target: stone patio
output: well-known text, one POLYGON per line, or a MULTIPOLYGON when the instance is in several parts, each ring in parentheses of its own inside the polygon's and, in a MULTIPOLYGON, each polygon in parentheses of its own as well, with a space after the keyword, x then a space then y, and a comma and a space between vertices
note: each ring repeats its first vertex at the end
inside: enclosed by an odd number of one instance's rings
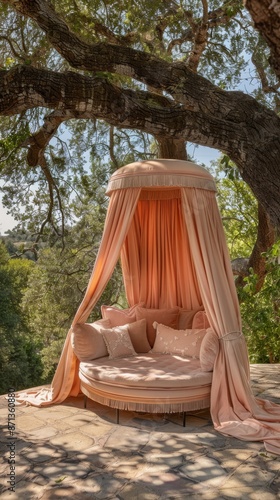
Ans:
MULTIPOLYGON (((0 469, 1 484, 0 495, 3 500, 47 499, 54 500, 69 497, 73 500, 94 499, 113 500, 160 500, 193 499, 217 500, 222 499, 267 500, 280 499, 280 457, 267 453, 262 443, 241 441, 224 436, 214 431, 209 411, 201 411, 187 415, 186 427, 182 427, 182 415, 157 415, 120 411, 120 424, 116 425, 116 414, 114 410, 89 401, 87 409, 83 409, 83 397, 69 398, 62 404, 45 408, 37 408, 29 406, 16 406, 15 435, 10 437, 7 422, 8 409, 6 397, 0 396, 0 403, 2 463, 0 469), (16 477, 15 493, 8 490, 10 474, 9 458, 13 457, 10 444, 15 441, 15 455, 16 477)), ((280 365, 251 365, 252 386, 255 394, 280 404, 280 365)))

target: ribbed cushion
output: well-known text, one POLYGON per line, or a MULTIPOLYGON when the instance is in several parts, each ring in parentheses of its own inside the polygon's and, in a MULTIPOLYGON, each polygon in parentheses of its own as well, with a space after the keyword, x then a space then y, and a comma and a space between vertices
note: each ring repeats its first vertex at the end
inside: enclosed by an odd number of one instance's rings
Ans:
POLYGON ((212 329, 208 329, 207 332, 202 341, 200 351, 200 359, 201 369, 204 371, 212 371, 214 367, 215 360, 219 351, 219 341, 217 336, 212 329))
POLYGON ((199 311, 193 316, 192 327, 194 329, 206 329, 210 327, 210 325, 205 311, 199 311))
POLYGON ((71 342, 74 352, 80 361, 87 361, 102 357, 108 355, 108 351, 102 335, 99 331, 103 328, 109 328, 111 325, 109 320, 100 320, 93 323, 76 324, 72 327, 71 342))

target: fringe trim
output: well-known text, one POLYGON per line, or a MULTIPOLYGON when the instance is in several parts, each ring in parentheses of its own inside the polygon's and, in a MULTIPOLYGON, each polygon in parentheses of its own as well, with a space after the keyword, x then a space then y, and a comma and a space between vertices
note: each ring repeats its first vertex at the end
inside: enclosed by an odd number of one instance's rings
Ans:
POLYGON ((143 188, 176 187, 186 187, 204 189, 217 192, 215 181, 208 178, 187 174, 172 172, 168 174, 159 172, 150 174, 147 172, 144 174, 135 173, 134 175, 116 176, 110 179, 108 185, 106 193, 109 197, 113 191, 121 189, 136 188, 142 187, 143 188))
POLYGON ((151 403, 131 401, 123 401, 106 397, 89 390, 83 385, 80 390, 89 398, 103 405, 116 409, 122 410, 155 413, 177 413, 185 411, 194 411, 211 407, 210 406, 210 394, 200 399, 176 403, 168 402, 155 402, 151 403))

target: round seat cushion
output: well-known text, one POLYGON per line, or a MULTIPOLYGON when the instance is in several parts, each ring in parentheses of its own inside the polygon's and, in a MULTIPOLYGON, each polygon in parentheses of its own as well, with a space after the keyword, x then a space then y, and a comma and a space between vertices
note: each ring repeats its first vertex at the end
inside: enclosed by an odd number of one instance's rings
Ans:
POLYGON ((88 383, 96 381, 111 385, 150 389, 170 389, 188 387, 198 387, 211 384, 212 378, 212 372, 202 372, 199 359, 183 357, 177 355, 154 353, 148 353, 124 358, 110 359, 107 357, 100 358, 90 362, 84 362, 80 363, 80 378, 88 383))

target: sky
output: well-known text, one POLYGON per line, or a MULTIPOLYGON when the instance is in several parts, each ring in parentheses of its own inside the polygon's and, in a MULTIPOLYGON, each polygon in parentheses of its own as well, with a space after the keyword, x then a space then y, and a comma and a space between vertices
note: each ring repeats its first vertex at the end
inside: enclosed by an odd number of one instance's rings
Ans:
MULTIPOLYGON (((217 159, 220 154, 217 150, 211 148, 199 146, 200 147, 190 146, 189 149, 189 154, 195 157, 196 161, 203 163, 206 167, 210 166, 210 162, 217 159)), ((1 192, 0 194, 0 235, 4 235, 6 231, 11 230, 16 226, 16 222, 12 216, 8 215, 6 211, 1 202, 1 192)))

